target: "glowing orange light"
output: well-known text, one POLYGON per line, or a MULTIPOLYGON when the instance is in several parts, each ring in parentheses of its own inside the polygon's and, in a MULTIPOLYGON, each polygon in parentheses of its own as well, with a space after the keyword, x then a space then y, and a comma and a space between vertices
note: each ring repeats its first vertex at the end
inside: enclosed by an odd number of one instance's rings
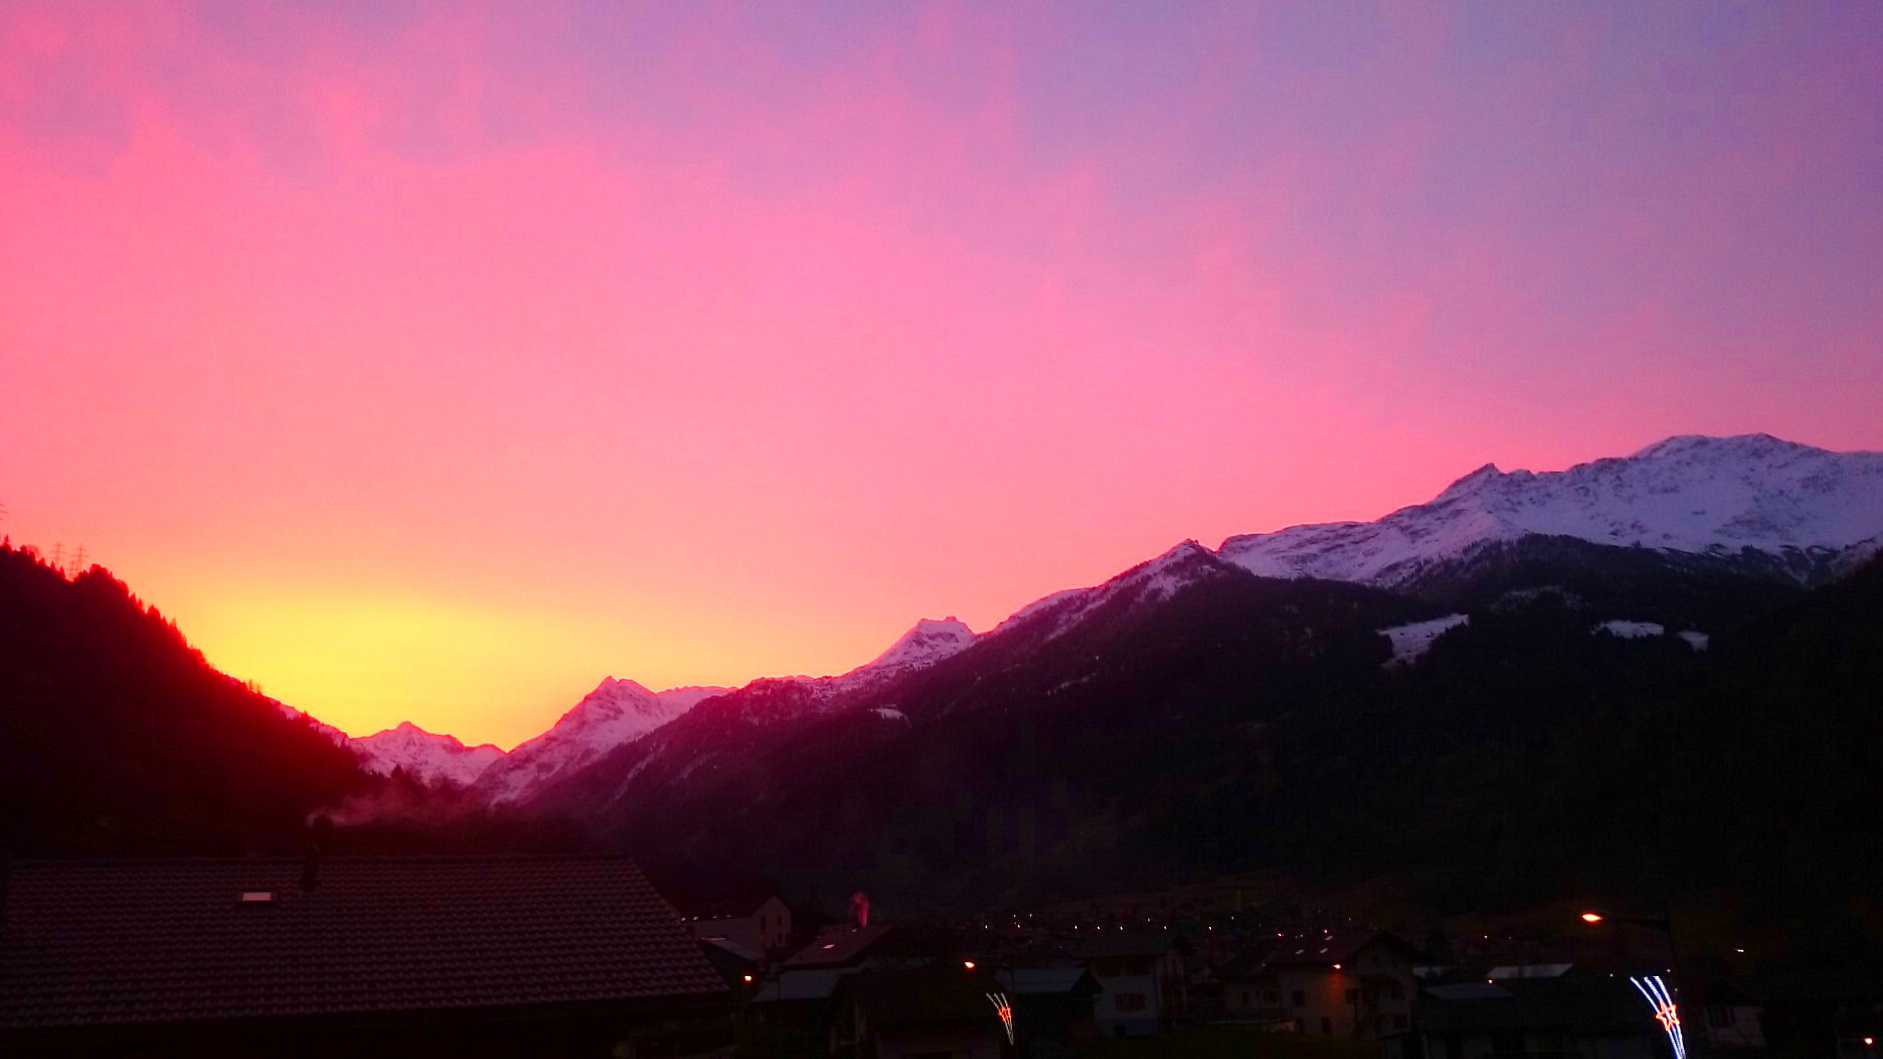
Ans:
POLYGON ((975 969, 976 965, 974 961, 970 960, 967 960, 963 962, 964 969, 971 971, 975 969))
POLYGON ((749 974, 742 975, 744 982, 749 984, 754 981, 753 975, 749 974))
POLYGON ((1333 969, 1337 971, 1342 970, 1342 965, 1338 963, 1333 964, 1333 969))
POLYGON ((1601 922, 1604 917, 1597 913, 1590 911, 1582 913, 1580 918, 1586 922, 1591 924, 1601 922))
POLYGON ((1874 1037, 1863 1037, 1863 1043, 1867 1048, 1874 1045, 1874 1037))

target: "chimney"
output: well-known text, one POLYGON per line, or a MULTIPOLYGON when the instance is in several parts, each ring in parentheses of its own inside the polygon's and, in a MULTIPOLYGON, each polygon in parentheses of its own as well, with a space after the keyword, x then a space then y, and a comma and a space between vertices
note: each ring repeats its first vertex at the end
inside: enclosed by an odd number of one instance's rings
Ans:
POLYGON ((319 860, 332 831, 332 821, 324 815, 315 817, 311 822, 305 842, 300 891, 304 894, 311 893, 317 889, 319 884, 318 872, 319 860))

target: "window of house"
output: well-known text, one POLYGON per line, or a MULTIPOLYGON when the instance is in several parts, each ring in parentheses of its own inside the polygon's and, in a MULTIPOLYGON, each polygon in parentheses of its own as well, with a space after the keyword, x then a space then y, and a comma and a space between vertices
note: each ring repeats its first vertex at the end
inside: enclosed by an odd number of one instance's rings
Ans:
POLYGON ((1143 958, 1136 958, 1128 961, 1126 973, 1136 976, 1148 975, 1151 971, 1151 960, 1143 958))
POLYGON ((1322 1035, 1332 1035, 1333 1029, 1331 1018, 1324 1017, 1320 1020, 1321 1028, 1322 1035))
POLYGON ((1120 993, 1115 996, 1114 1006, 1116 1011, 1123 1012, 1131 1012, 1142 1011, 1146 1009, 1146 996, 1142 993, 1120 993))
POLYGON ((1707 1022, 1710 1027, 1721 1028, 1730 1026, 1732 1022, 1730 1011, 1725 1005, 1708 1005, 1706 1009, 1707 1022))
POLYGON ((1292 1003, 1294 1007, 1305 1007, 1306 1003, 1305 992, 1301 990, 1295 990, 1292 994, 1292 1003))
POLYGON ((1360 995, 1359 989, 1355 988, 1350 988, 1345 991, 1345 999, 1347 1003, 1352 1004, 1358 1003, 1360 995))
POLYGON ((1279 1003, 1279 992, 1275 990, 1269 990, 1263 992, 1263 999, 1264 1003, 1273 1005, 1279 1003))
POLYGON ((1251 1005, 1251 992, 1243 989, 1240 993, 1240 1003, 1246 1007, 1251 1005))
POLYGON ((1404 996, 1404 991, 1402 986, 1398 984, 1389 986, 1388 993, 1391 1000, 1403 1000, 1404 996))
POLYGON ((1395 1031, 1405 1031, 1408 1027, 1408 1021, 1407 1016, 1401 1014, 1392 1016, 1392 1026, 1395 1031))

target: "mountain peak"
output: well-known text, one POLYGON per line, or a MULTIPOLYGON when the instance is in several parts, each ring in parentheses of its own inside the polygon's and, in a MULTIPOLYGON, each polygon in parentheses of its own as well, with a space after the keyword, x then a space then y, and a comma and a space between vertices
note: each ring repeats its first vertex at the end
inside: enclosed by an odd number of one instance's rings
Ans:
POLYGON ((1487 463, 1459 478, 1452 483, 1435 498, 1434 503, 1463 496, 1477 491, 1505 477, 1495 463, 1487 463))
POLYGON ((1721 458, 1759 458, 1777 455, 1805 455, 1823 453, 1828 451, 1763 433, 1750 433, 1740 435, 1716 436, 1693 434, 1675 435, 1649 445, 1632 454, 1629 460, 1663 460, 1702 455, 1715 455, 1721 458))
POLYGON ((969 626, 951 615, 944 619, 920 619, 887 650, 864 668, 875 670, 934 662, 960 651, 972 643, 976 635, 969 626))

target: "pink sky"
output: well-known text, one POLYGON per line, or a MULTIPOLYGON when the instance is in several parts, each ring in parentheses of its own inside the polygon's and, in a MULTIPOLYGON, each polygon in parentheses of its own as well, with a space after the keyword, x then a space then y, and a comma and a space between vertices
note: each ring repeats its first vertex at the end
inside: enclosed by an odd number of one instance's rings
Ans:
POLYGON ((197 5, 14 3, 0 8, 0 493, 15 541, 84 547, 177 621, 215 664, 357 734, 405 720, 506 746, 537 732, 609 673, 658 687, 845 669, 868 660, 920 616, 958 615, 979 630, 1046 592, 1099 580, 1178 541, 1386 513, 1486 462, 1543 469, 1631 451, 1670 433, 1764 431, 1837 449, 1883 447, 1883 7, 1393 7, 1375 15, 1247 5, 197 5))

